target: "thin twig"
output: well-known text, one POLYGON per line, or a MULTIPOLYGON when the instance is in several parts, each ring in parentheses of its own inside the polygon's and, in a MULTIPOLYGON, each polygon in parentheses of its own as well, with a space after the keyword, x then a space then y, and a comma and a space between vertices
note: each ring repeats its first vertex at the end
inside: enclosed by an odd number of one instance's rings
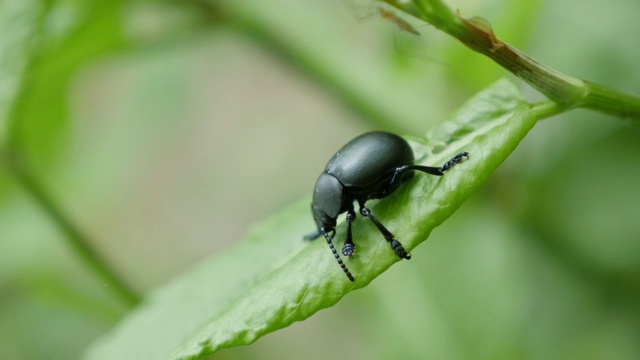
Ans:
POLYGON ((380 0, 417 18, 427 22, 457 39, 471 49, 484 55, 529 84, 553 101, 559 106, 567 110, 572 108, 581 107, 591 109, 625 119, 640 125, 640 98, 602 85, 571 77, 547 66, 539 62, 497 38, 487 20, 477 17, 463 18, 459 11, 454 12, 443 2, 439 0, 416 0, 405 2, 400 2, 393 0, 380 0))

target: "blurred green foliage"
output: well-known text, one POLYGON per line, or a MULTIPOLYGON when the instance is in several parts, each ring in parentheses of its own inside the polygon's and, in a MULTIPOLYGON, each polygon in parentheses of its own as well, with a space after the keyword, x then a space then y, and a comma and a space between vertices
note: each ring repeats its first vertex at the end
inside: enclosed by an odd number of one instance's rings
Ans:
MULTIPOLYGON (((506 72, 429 27, 419 29, 423 35, 416 41, 379 18, 360 21, 348 3, 280 0, 223 2, 6 1, 0 2, 0 135, 0 334, 0 359, 77 358, 95 338, 109 331, 127 309, 78 260, 51 219, 11 177, 10 156, 20 156, 58 204, 118 272, 142 294, 207 256, 231 247, 254 222, 309 193, 319 170, 337 147, 364 130, 379 128, 410 134, 423 134, 462 102, 506 72)), ((365 288, 306 321, 260 339, 252 346, 221 351, 216 358, 387 358, 394 356, 421 358, 640 359, 640 198, 638 194, 640 131, 605 115, 577 110, 540 123, 483 188, 413 253, 414 260, 396 265, 365 288)), ((451 2, 466 16, 478 15, 490 20, 497 35, 541 61, 568 74, 634 93, 640 78, 637 16, 640 4, 633 0, 604 2, 571 0, 562 2, 451 2)), ((531 100, 540 97, 523 86, 531 100)))

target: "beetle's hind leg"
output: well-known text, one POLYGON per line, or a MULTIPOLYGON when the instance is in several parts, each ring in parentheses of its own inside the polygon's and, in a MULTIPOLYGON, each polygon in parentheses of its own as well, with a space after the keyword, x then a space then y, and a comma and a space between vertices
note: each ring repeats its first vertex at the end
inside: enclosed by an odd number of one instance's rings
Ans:
POLYGON ((355 220, 356 216, 355 212, 353 210, 349 210, 346 217, 347 225, 347 233, 345 243, 342 249, 343 256, 350 257, 354 255, 355 251, 355 245, 352 238, 352 222, 355 220))
POLYGON ((408 165, 398 169, 408 170, 412 170, 419 171, 433 175, 440 176, 444 175, 444 172, 449 170, 454 166, 460 163, 469 158, 469 152, 461 152, 449 160, 440 168, 427 166, 417 165, 408 165))
POLYGON ((388 230, 372 215, 370 210, 364 206, 364 204, 360 203, 360 213, 365 217, 369 218, 381 233, 390 245, 392 249, 397 256, 408 260, 411 259, 411 255, 407 253, 401 243, 395 239, 393 234, 388 230))
POLYGON ((443 165, 441 169, 443 172, 448 170, 452 167, 456 165, 469 158, 469 153, 467 152, 462 152, 457 155, 448 161, 443 165))

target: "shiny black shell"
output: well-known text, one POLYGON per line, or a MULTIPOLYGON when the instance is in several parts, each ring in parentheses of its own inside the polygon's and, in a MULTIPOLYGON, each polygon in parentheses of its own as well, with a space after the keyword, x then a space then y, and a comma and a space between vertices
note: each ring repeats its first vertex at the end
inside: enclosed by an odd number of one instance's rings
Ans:
POLYGON ((415 163, 413 152, 407 141, 399 136, 391 133, 375 131, 360 135, 346 144, 334 155, 328 163, 325 172, 332 175, 346 187, 364 187, 375 182, 387 173, 398 167, 415 163))

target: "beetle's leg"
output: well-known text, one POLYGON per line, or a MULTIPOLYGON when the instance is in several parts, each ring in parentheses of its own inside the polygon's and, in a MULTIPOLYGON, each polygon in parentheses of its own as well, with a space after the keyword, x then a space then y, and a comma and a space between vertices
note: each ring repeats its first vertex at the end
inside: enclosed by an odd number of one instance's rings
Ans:
POLYGON ((384 197, 398 189, 398 188, 402 183, 410 178, 413 174, 411 171, 413 165, 406 165, 395 168, 388 173, 383 176, 385 179, 391 177, 387 184, 375 198, 380 198, 384 197))
POLYGON ((401 167, 395 170, 405 168, 408 170, 414 170, 424 172, 433 175, 440 176, 444 175, 444 172, 448 170, 454 166, 469 158, 469 152, 461 152, 446 162, 443 166, 439 168, 426 166, 416 165, 410 165, 401 167))
POLYGON ((356 216, 355 212, 353 210, 349 210, 346 217, 347 225, 347 233, 345 243, 342 249, 342 255, 349 257, 353 256, 355 252, 355 245, 352 239, 352 222, 355 220, 356 216))
MULTIPOLYGON (((324 227, 320 229, 320 231, 325 238, 336 260, 350 281, 354 282, 354 278, 340 257, 332 242, 332 235, 331 237, 327 231, 326 231, 324 227)), ((333 235, 335 235, 335 231, 333 231, 333 235)))
POLYGON ((443 168, 432 167, 419 165, 409 165, 407 166, 406 166, 408 170, 412 170, 419 171, 429 174, 433 175, 440 176, 444 175, 443 170, 443 168))
POLYGON ((441 169, 443 172, 449 170, 449 169, 457 164, 461 163, 465 158, 468 159, 469 157, 469 153, 467 152, 462 152, 457 155, 448 161, 443 165, 441 169))
POLYGON ((408 260, 411 259, 411 255, 407 253, 400 242, 394 239, 394 235, 388 230, 372 215, 370 210, 364 206, 364 204, 360 203, 360 213, 365 217, 369 218, 389 243, 392 249, 398 257, 403 258, 408 260))

